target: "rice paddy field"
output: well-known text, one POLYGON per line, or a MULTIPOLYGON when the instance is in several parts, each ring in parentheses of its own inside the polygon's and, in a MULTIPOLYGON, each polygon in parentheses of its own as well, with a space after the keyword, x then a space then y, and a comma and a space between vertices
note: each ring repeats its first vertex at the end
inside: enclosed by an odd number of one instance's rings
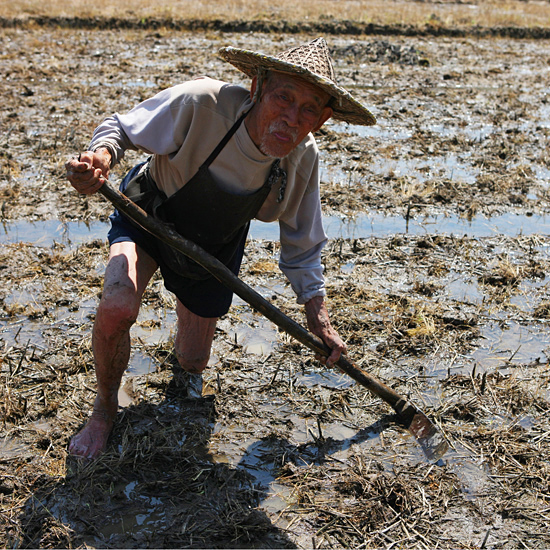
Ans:
MULTIPOLYGON (((548 2, 325 2, 294 6, 281 2, 137 3, 127 6, 19 2, 0 4, 0 218, 0 544, 6 548, 492 548, 547 548, 550 544, 550 392, 550 218, 550 54, 548 2), (309 352, 238 298, 219 323, 201 397, 173 387, 174 299, 156 274, 147 290, 138 322, 132 329, 133 353, 121 390, 118 420, 104 456, 93 462, 81 462, 67 455, 68 442, 90 415, 95 385, 90 336, 108 252, 105 240, 112 206, 101 196, 79 197, 65 179, 64 161, 85 149, 95 126, 108 114, 124 111, 164 88, 203 74, 248 86, 246 79, 215 55, 219 47, 232 45, 273 54, 321 35, 329 42, 338 81, 374 112, 377 126, 361 127, 329 121, 316 135, 321 153, 321 196, 328 243, 323 254, 331 319, 348 344, 350 359, 412 401, 434 422, 450 446, 438 462, 428 461, 416 441, 387 404, 338 370, 325 369, 309 352)), ((306 320, 277 264, 279 248, 277 225, 253 222, 241 279, 302 325, 306 320)), ((142 156, 131 152, 111 175, 114 183, 142 156)))

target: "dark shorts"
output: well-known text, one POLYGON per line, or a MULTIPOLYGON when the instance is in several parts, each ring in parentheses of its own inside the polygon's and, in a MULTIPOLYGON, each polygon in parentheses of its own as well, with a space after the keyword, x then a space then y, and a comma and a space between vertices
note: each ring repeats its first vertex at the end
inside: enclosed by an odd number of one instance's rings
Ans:
MULTIPOLYGON (((136 226, 116 209, 110 217, 111 227, 108 233, 108 240, 110 245, 122 242, 133 242, 147 252, 159 265, 166 289, 174 293, 185 307, 200 317, 219 317, 227 313, 232 302, 233 292, 213 277, 202 280, 191 279, 183 276, 173 271, 163 262, 157 246, 157 239, 147 232, 136 226)), ((245 233, 234 255, 226 265, 234 274, 238 276, 243 256, 247 233, 245 233)), ((124 191, 130 180, 137 175, 142 165, 141 163, 130 170, 121 182, 120 190, 124 191)))

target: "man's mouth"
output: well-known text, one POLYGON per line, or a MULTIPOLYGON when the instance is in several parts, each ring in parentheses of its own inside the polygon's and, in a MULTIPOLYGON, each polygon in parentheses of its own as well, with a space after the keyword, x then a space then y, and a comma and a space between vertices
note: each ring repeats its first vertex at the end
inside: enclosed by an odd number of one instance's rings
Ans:
POLYGON ((279 140, 286 143, 291 141, 291 136, 285 133, 279 132, 273 132, 273 135, 279 140))
POLYGON ((271 123, 264 134, 259 147, 262 152, 267 155, 276 157, 283 158, 297 145, 298 131, 279 121, 271 123))
POLYGON ((283 123, 274 122, 269 129, 272 135, 278 140, 284 143, 295 142, 297 137, 297 132, 294 131, 294 129, 288 127, 283 123))

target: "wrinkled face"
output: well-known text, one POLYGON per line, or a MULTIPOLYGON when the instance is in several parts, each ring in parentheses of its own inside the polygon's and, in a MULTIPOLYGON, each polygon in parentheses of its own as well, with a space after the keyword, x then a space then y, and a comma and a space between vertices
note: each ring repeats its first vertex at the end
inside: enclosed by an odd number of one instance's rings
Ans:
MULTIPOLYGON (((260 99, 254 106, 245 121, 249 134, 253 141, 264 154, 280 158, 287 156, 309 133, 318 130, 322 125, 332 114, 332 109, 326 105, 331 96, 312 84, 295 76, 274 72, 270 72, 265 82, 260 99)), ((256 78, 252 81, 251 95, 253 96, 256 89, 256 78)))

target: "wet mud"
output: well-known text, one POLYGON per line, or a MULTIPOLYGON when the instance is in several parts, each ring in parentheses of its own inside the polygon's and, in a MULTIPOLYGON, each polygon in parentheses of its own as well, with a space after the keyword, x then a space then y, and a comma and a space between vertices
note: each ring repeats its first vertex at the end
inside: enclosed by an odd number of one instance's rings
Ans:
MULTIPOLYGON (((79 197, 64 179, 64 160, 84 149, 95 126, 108 113, 125 111, 162 88, 202 74, 246 84, 237 72, 214 56, 218 46, 232 45, 273 52, 312 37, 303 33, 235 33, 212 30, 19 28, 0 31, 0 92, 4 105, 0 121, 0 208, 4 238, 0 244, 0 541, 8 548, 519 548, 547 548, 550 481, 548 362, 550 313, 548 235, 535 229, 524 235, 515 225, 486 237, 442 231, 439 222, 451 216, 473 222, 509 213, 528 225, 549 215, 550 43, 539 38, 335 35, 328 37, 340 82, 370 107, 380 123, 370 129, 329 122, 319 133, 324 214, 353 222, 357 217, 386 215, 420 223, 421 232, 332 237, 324 252, 329 308, 333 322, 348 343, 350 358, 419 406, 444 433, 451 450, 433 465, 386 404, 338 371, 322 368, 311 354, 238 299, 219 325, 201 399, 173 383, 174 300, 155 275, 133 333, 134 352, 121 389, 119 418, 104 457, 86 464, 67 456, 67 443, 90 415, 95 383, 91 350, 91 331, 107 255, 105 235, 110 207, 102 197, 79 197), (61 227, 78 220, 90 225, 89 238, 76 242, 67 237, 47 241, 8 238, 24 223, 43 224, 55 220, 61 227)), ((252 238, 245 257, 242 279, 301 324, 306 320, 277 264, 278 242, 252 238)), ((110 178, 116 182, 142 156, 130 152, 110 178)))

